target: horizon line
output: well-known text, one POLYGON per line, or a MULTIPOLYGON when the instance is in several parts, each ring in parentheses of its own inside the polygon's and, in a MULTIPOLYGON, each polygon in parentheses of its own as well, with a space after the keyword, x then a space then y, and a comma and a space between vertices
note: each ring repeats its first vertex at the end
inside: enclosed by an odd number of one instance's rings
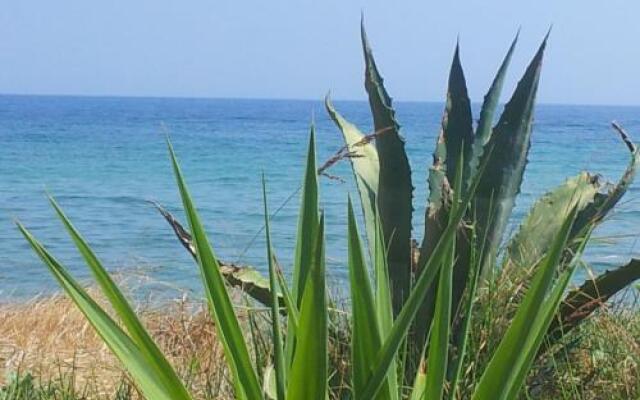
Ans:
MULTIPOLYGON (((0 97, 55 97, 109 99, 154 99, 199 100, 218 100, 259 101, 269 100, 270 101, 289 101, 324 102, 324 95, 318 98, 278 97, 271 97, 255 96, 251 97, 239 96, 209 96, 205 95, 201 96, 197 95, 142 95, 120 94, 88 94, 66 93, 8 93, 0 92, 0 97)), ((606 103, 589 102, 583 103, 557 102, 552 101, 548 102, 540 101, 537 105, 552 106, 574 106, 597 107, 627 107, 631 108, 640 107, 640 103, 636 104, 606 103)), ((429 100, 425 99, 415 100, 407 100, 392 98, 395 103, 429 103, 442 104, 445 100, 429 100)), ((367 102, 366 97, 360 98, 332 98, 332 101, 347 102, 367 102)), ((483 102, 471 100, 471 104, 480 104, 483 102)), ((501 102, 502 105, 507 102, 501 102)))

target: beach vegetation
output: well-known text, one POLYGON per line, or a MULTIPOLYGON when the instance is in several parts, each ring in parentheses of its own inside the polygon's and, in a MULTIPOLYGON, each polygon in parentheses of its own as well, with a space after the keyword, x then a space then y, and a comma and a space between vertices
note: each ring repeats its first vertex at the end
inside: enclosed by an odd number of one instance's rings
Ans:
MULTIPOLYGON (((325 220, 321 207, 318 181, 329 166, 316 164, 314 125, 310 129, 291 278, 288 283, 278 263, 272 243, 266 180, 263 176, 263 204, 268 278, 220 263, 208 237, 170 141, 167 148, 189 229, 161 207, 157 206, 198 265, 210 318, 222 349, 233 396, 239 399, 468 399, 517 399, 530 394, 533 383, 540 382, 542 363, 567 350, 566 335, 610 298, 640 276, 636 260, 585 283, 580 289, 566 292, 574 271, 585 263, 581 256, 593 232, 623 196, 634 177, 640 154, 622 127, 613 125, 630 152, 629 166, 616 184, 606 184, 596 175, 584 172, 538 199, 512 238, 504 237, 522 181, 531 141, 535 101, 547 40, 546 36, 494 125, 502 87, 517 39, 513 41, 483 102, 477 124, 473 119, 458 47, 454 51, 442 124, 428 176, 429 192, 422 245, 412 247, 413 191, 410 165, 392 105, 363 27, 362 40, 365 62, 365 85, 373 117, 374 133, 366 135, 340 115, 327 96, 325 108, 342 133, 346 144, 332 161, 350 160, 364 222, 363 236, 351 198, 347 200, 348 300, 342 310, 327 290, 325 256, 325 220), (262 324, 238 312, 230 286, 242 287, 266 309, 269 318, 262 324)), ((106 308, 70 274, 68 269, 19 221, 18 228, 32 248, 125 369, 136 391, 147 399, 174 400, 196 398, 168 356, 155 341, 131 303, 53 197, 49 197, 52 206, 93 275, 106 308)), ((29 375, 13 380, 17 388, 30 387, 29 375)))

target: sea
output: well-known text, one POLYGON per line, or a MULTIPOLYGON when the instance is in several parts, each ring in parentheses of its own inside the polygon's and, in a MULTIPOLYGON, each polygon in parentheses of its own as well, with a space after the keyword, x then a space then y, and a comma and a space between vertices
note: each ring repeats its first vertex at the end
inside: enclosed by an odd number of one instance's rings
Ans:
MULTIPOLYGON (((261 174, 266 175, 274 250, 287 272, 293 257, 300 188, 311 121, 316 124, 318 164, 330 158, 342 145, 341 134, 327 117, 322 101, 44 96, 1 95, 0 100, 0 301, 18 300, 58 291, 56 283, 15 227, 16 219, 26 225, 81 282, 90 284, 90 274, 46 198, 47 193, 53 195, 111 272, 131 288, 146 296, 169 298, 180 293, 202 293, 196 265, 175 238, 171 229, 149 202, 158 201, 183 222, 184 218, 168 155, 166 137, 173 143, 188 184, 219 259, 266 270, 261 174)), ((524 181, 507 233, 513 233, 535 199, 584 169, 616 182, 629 161, 629 152, 609 124, 616 119, 640 142, 640 107, 540 104, 536 109, 532 145, 524 181)), ((427 192, 427 174, 441 119, 444 104, 424 102, 395 102, 395 106, 413 172, 414 198, 413 234, 421 241, 427 192)), ((597 229, 584 258, 595 273, 627 263, 630 258, 640 256, 640 246, 636 243, 640 233, 640 184, 634 183, 614 213, 597 229)), ((357 196, 347 160, 328 171, 338 179, 321 178, 321 204, 326 216, 327 270, 333 286, 346 286, 346 195, 357 196)), ((364 132, 372 132, 372 122, 366 101, 334 101, 337 109, 364 132)), ((588 269, 579 269, 574 279, 576 283, 588 276, 588 269)), ((480 106, 474 105, 476 118, 480 106)))

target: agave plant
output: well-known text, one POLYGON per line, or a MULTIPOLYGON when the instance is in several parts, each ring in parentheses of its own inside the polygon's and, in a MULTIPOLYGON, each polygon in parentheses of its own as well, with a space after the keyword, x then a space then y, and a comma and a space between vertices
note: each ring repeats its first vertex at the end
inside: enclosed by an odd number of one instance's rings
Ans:
MULTIPOLYGON (((348 263, 351 292, 352 321, 351 360, 351 399, 437 399, 455 396, 458 379, 451 380, 446 391, 447 351, 451 335, 449 327, 457 233, 481 180, 479 172, 471 181, 463 197, 461 173, 456 181, 455 191, 451 200, 449 219, 438 242, 422 267, 423 271, 407 294, 405 302, 394 319, 388 263, 388 255, 379 212, 375 214, 371 262, 367 262, 351 201, 348 202, 348 263), (398 370, 404 342, 426 296, 433 284, 438 287, 434 321, 427 358, 429 374, 419 369, 414 384, 407 393, 398 370)), ((169 149, 177 183, 191 231, 192 243, 212 318, 224 351, 236 399, 325 399, 330 396, 328 356, 329 315, 325 281, 324 219, 318 208, 318 188, 314 138, 312 129, 303 188, 293 278, 291 290, 277 270, 270 238, 269 216, 264 178, 263 185, 267 264, 269 268, 269 290, 271 297, 272 374, 257 375, 259 368, 253 361, 242 331, 242 320, 236 313, 221 269, 189 192, 171 145, 169 149), (278 296, 282 298, 287 312, 285 329, 278 296)), ((104 310, 68 272, 66 268, 19 222, 18 227, 31 246, 112 351, 123 364, 144 396, 149 399, 188 399, 192 398, 176 372, 155 343, 95 254, 52 197, 51 203, 87 264, 121 324, 104 310)), ((525 295, 509 328, 473 392, 474 399, 514 399, 522 386, 575 266, 585 240, 579 243, 569 262, 563 256, 578 210, 574 206, 569 212, 525 295), (566 269, 556 278, 557 268, 563 263, 566 269)), ((470 300, 464 310, 467 325, 472 308, 470 300)), ((455 363, 458 376, 462 368, 460 356, 455 363)))
MULTIPOLYGON (((623 196, 634 178, 640 157, 637 147, 618 124, 613 124, 630 153, 630 162, 616 184, 607 183, 597 174, 583 172, 548 192, 536 201, 514 236, 506 239, 505 232, 522 184, 530 147, 536 94, 548 35, 544 39, 494 126, 494 121, 505 78, 518 38, 513 40, 482 103, 478 123, 474 123, 458 46, 455 50, 450 72, 444 113, 428 177, 429 193, 424 221, 425 230, 419 250, 412 250, 413 186, 409 161, 390 97, 385 88, 363 25, 361 32, 365 66, 365 85, 373 119, 373 133, 366 135, 337 111, 327 95, 325 103, 328 114, 342 133, 345 145, 333 160, 346 158, 350 160, 364 218, 370 258, 374 255, 376 217, 380 219, 384 242, 388 245, 387 262, 394 317, 398 316, 412 285, 435 248, 450 217, 456 167, 461 160, 461 190, 466 192, 481 163, 487 164, 476 193, 457 233, 452 289, 452 320, 460 309, 459 305, 468 286, 473 254, 479 258, 479 284, 484 285, 496 272, 529 267, 536 264, 546 255, 569 210, 577 208, 577 219, 565 253, 575 251, 574 241, 602 222, 623 196), (471 225, 478 239, 471 242, 471 225)), ((552 327, 555 339, 562 336, 615 294, 640 277, 640 269, 623 266, 582 284, 581 288, 593 288, 586 293, 579 291, 568 294, 552 327)), ((267 280, 251 267, 224 266, 222 271, 229 283, 243 288, 258 301, 269 304, 271 298, 267 280)), ((413 328, 414 355, 419 355, 433 317, 438 289, 432 287, 421 307, 419 321, 413 328)), ((189 236, 176 219, 160 208, 184 245, 194 254, 189 236)), ((414 358, 409 372, 418 365, 414 358)), ((463 329, 458 323, 453 329, 463 329)), ((326 165, 317 172, 324 173, 326 165)))
MULTIPOLYGON (((454 399, 463 394, 474 399, 516 399, 548 332, 566 331, 577 320, 572 310, 585 306, 585 296, 570 291, 559 318, 555 318, 562 297, 593 229, 618 202, 633 178, 640 155, 625 133, 616 125, 633 156, 627 170, 616 185, 607 186, 593 176, 584 172, 538 200, 514 237, 510 239, 500 262, 504 269, 534 267, 533 276, 502 339, 473 387, 462 392, 459 383, 465 364, 466 343, 473 330, 471 318, 477 289, 489 281, 496 267, 504 231, 520 187, 530 143, 534 103, 546 39, 534 57, 495 127, 491 125, 515 42, 511 46, 483 103, 479 122, 474 129, 458 48, 454 54, 443 121, 428 179, 429 191, 424 237, 417 263, 413 262, 411 245, 412 189, 410 169, 398 123, 363 29, 362 37, 365 60, 366 86, 374 120, 374 134, 364 135, 340 115, 327 98, 327 110, 343 134, 358 190, 364 219, 368 252, 364 250, 350 199, 348 203, 348 262, 351 302, 351 366, 349 379, 352 399, 454 399)), ((220 264, 208 239, 170 144, 169 152, 190 230, 185 230, 169 213, 159 208, 198 264, 210 311, 223 347, 236 399, 319 399, 333 396, 329 387, 328 339, 331 334, 325 280, 324 220, 319 208, 318 175, 312 126, 303 185, 291 285, 279 273, 272 248, 266 194, 263 184, 268 280, 244 268, 220 264), (272 374, 267 374, 253 360, 243 334, 243 322, 234 309, 227 286, 247 284, 251 296, 271 307, 272 374)), ((93 300, 60 263, 24 226, 18 224, 23 235, 133 378, 141 392, 149 399, 191 399, 189 392, 93 252, 54 200, 50 201, 91 270, 121 325, 93 300)), ((636 261, 593 281, 594 289, 584 286, 583 290, 602 294, 597 285, 602 284, 608 296, 638 276, 636 261)))
MULTIPOLYGON (((429 193, 424 224, 425 228, 414 277, 420 275, 422 267, 439 241, 451 213, 451 200, 456 191, 452 186, 458 163, 462 161, 462 191, 467 190, 481 163, 485 162, 486 166, 471 205, 459 229, 454 258, 456 263, 452 279, 452 308, 455 312, 469 283, 472 264, 471 253, 478 256, 480 284, 485 283, 498 268, 522 268, 534 265, 547 254, 569 211, 575 208, 578 214, 565 253, 575 249, 573 242, 598 225, 620 200, 633 180, 640 157, 640 153, 621 127, 613 123, 631 154, 629 165, 616 185, 606 183, 596 175, 584 172, 552 190, 536 202, 514 236, 509 239, 504 237, 522 182, 530 146, 535 100, 548 33, 506 105, 495 127, 493 123, 506 73, 517 41, 516 35, 483 101, 478 122, 474 123, 457 45, 450 70, 445 108, 428 178, 429 193), (478 237, 474 244, 470 239, 470 226, 474 227, 478 237), (507 245, 502 259, 497 262, 500 247, 506 241, 507 245)), ((411 285, 411 257, 412 186, 410 167, 390 97, 385 89, 363 27, 362 36, 365 64, 365 87, 369 96, 375 134, 375 143, 371 143, 360 131, 337 112, 327 97, 326 104, 327 111, 338 127, 351 154, 350 160, 359 192, 369 239, 374 225, 374 209, 379 209, 384 237, 389 246, 389 272, 396 316, 411 285)), ((607 272, 607 281, 616 283, 604 286, 596 298, 569 294, 559 317, 565 327, 573 326, 590 313, 576 313, 587 301, 591 306, 591 311, 616 292, 640 277, 637 270, 622 267, 620 271, 607 272)), ((431 325, 437 301, 437 288, 433 287, 426 297, 415 332, 417 347, 421 346, 431 325)), ((595 284, 604 280, 595 278, 595 284)))

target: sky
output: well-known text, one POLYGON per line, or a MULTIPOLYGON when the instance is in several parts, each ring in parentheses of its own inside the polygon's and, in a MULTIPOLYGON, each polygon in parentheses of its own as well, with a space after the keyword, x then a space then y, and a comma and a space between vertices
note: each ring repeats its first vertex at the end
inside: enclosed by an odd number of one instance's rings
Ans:
POLYGON ((460 37, 461 55, 472 101, 481 101, 513 36, 521 27, 521 34, 506 87, 512 89, 548 28, 553 25, 544 67, 538 101, 548 103, 640 105, 640 2, 636 0, 444 0, 370 1, 324 0, 251 1, 241 0, 122 0, 102 1, 68 0, 56 1, 6 0, 0 8, 0 94, 50 94, 189 97, 321 99, 329 89, 336 99, 364 99, 363 66, 359 35, 360 15, 364 13, 367 31, 388 91, 398 101, 443 101, 447 76, 456 39, 460 37))

